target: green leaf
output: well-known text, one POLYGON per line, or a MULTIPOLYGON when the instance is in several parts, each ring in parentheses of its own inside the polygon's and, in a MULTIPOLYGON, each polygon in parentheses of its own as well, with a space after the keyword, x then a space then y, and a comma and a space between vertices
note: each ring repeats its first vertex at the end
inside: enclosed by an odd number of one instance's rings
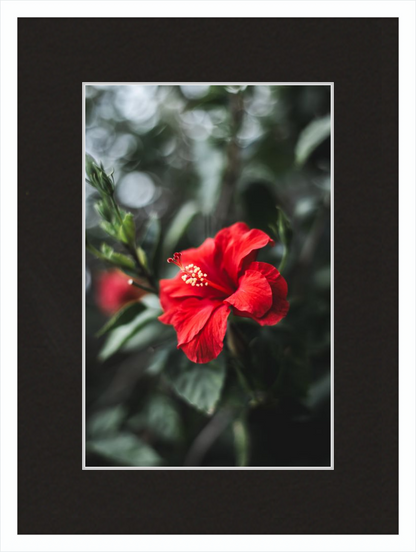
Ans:
POLYGON ((195 201, 189 201, 182 206, 175 216, 170 226, 167 231, 163 246, 163 257, 167 258, 171 256, 175 251, 178 243, 186 231, 194 217, 198 212, 198 207, 195 201))
POLYGON ((134 261, 129 257, 123 254, 116 252, 114 252, 111 256, 111 262, 124 269, 133 270, 135 267, 134 261))
POLYGON ((174 331, 172 327, 164 325, 156 319, 148 324, 128 340, 122 348, 122 352, 137 352, 145 349, 151 346, 154 346, 174 336, 174 331))
POLYGON ((111 263, 124 269, 133 270, 135 267, 134 261, 129 257, 123 254, 114 251, 112 247, 105 243, 101 243, 101 252, 100 256, 111 263))
POLYGON ((87 430, 89 435, 94 438, 109 434, 113 434, 117 432, 126 413, 122 406, 118 405, 118 406, 98 412, 92 416, 88 422, 87 430))
POLYGON ((199 410, 211 414, 214 410, 217 403, 220 397, 225 377, 225 368, 222 362, 218 359, 206 364, 194 364, 185 359, 176 363, 173 357, 169 365, 168 362, 167 371, 168 377, 176 393, 185 400, 199 410))
POLYGON ((156 451, 137 437, 130 433, 126 432, 109 437, 87 441, 87 451, 96 453, 114 462, 118 465, 127 466, 156 466, 162 464, 162 460, 156 451))
POLYGON ((164 369, 168 359, 170 352, 170 348, 164 347, 155 351, 153 357, 150 361, 146 369, 146 374, 152 376, 156 376, 160 374, 164 369))
POLYGON ((101 221, 100 223, 100 227, 109 235, 114 238, 118 240, 119 238, 119 230, 115 227, 113 223, 106 221, 101 221))
POLYGON ((87 236, 86 239, 86 249, 92 254, 98 258, 102 259, 103 260, 107 260, 106 256, 92 245, 89 240, 87 236))
POLYGON ((121 225, 118 230, 118 238, 124 243, 134 248, 135 246, 135 231, 136 233, 134 218, 131 213, 127 213, 124 217, 121 225))
POLYGON ((118 327, 126 324, 130 322, 137 316, 145 309, 144 305, 140 302, 137 301, 132 303, 127 304, 124 308, 120 309, 96 334, 96 337, 100 337, 109 331, 113 330, 118 327))
POLYGON ((98 201, 94 206, 96 211, 101 218, 105 221, 110 222, 112 218, 112 211, 111 206, 108 201, 104 198, 103 199, 98 201))
POLYGON ((138 259, 139 259, 141 265, 146 269, 148 269, 148 262, 146 254, 144 250, 140 247, 138 247, 137 250, 138 259))
POLYGON ((113 170, 108 176, 104 170, 102 163, 98 164, 91 156, 87 154, 85 164, 86 173, 88 178, 88 182, 100 192, 104 196, 111 196, 114 191, 114 183, 112 175, 113 170))
POLYGON ((329 115, 313 121, 301 132, 295 150, 296 165, 303 165, 313 151, 326 139, 330 136, 331 128, 331 119, 329 115))
POLYGON ((99 355, 99 360, 104 361, 107 359, 120 349, 130 339, 140 331, 144 329, 150 322, 154 322, 160 313, 160 311, 153 309, 147 309, 137 316, 129 323, 116 327, 109 335, 99 355))
POLYGON ((161 439, 168 441, 172 441, 176 440, 180 437, 181 429, 181 419, 173 401, 167 397, 160 395, 156 395, 151 398, 144 407, 142 411, 133 417, 128 422, 128 426, 136 432, 144 430, 148 430, 161 439))
POLYGON ((87 175, 90 175, 92 170, 93 170, 94 166, 97 167, 98 165, 96 161, 91 155, 87 154, 86 153, 85 160, 85 167, 87 175))
POLYGON ((217 203, 219 198, 224 171, 226 167, 226 161, 225 148, 214 148, 207 140, 194 142, 193 148, 193 152, 195 160, 195 166, 200 180, 200 184, 198 192, 198 200, 205 214, 212 213, 217 203))
POLYGON ((141 249, 146 259, 147 266, 152 265, 154 260, 155 254, 160 240, 161 232, 161 227, 159 219, 155 216, 151 216, 148 221, 145 229, 143 233, 141 244, 141 249))

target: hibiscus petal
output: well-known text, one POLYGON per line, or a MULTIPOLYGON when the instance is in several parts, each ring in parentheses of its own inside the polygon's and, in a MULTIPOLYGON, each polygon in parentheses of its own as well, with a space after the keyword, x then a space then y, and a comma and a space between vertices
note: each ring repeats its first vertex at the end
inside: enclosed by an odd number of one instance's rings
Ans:
POLYGON ((202 299, 190 298, 183 301, 180 307, 173 309, 158 318, 165 323, 172 324, 177 332, 178 342, 178 346, 188 343, 195 335, 201 331, 209 319, 214 310, 221 305, 221 301, 214 301, 210 299, 202 299))
POLYGON ((217 263, 221 261, 224 268, 234 282, 236 282, 240 273, 243 268, 244 261, 252 262, 255 257, 255 252, 269 244, 273 244, 273 240, 266 234, 260 230, 256 229, 250 230, 245 223, 236 223, 230 227, 222 230, 215 236, 216 254, 217 263))
POLYGON ((249 270, 254 270, 259 272, 265 276, 268 281, 275 284, 274 294, 278 294, 281 298, 286 298, 288 290, 287 282, 277 269, 273 266, 267 263, 261 262, 253 262, 248 266, 249 270))
MULTIPOLYGON (((286 299, 282 297, 281 293, 282 291, 282 286, 277 283, 270 283, 273 295, 273 303, 271 308, 265 315, 260 318, 254 318, 261 326, 268 325, 274 325, 281 321, 288 313, 290 305, 286 299)), ((286 283, 283 278, 282 276, 282 280, 286 283)), ((286 287, 287 290, 287 284, 286 287)))
POLYGON ((248 317, 253 319, 262 326, 267 325, 275 325, 286 316, 289 310, 289 304, 286 299, 288 288, 286 281, 277 269, 268 263, 258 262, 252 262, 249 266, 249 271, 253 270, 262 274, 267 280, 270 286, 272 293, 272 304, 270 309, 261 316, 250 313, 244 310, 234 309, 234 312, 237 316, 248 317))
MULTIPOLYGON (((197 287, 186 283, 182 280, 183 273, 179 268, 177 275, 170 279, 162 279, 160 282, 160 299, 162 308, 166 311, 173 307, 178 305, 178 299, 182 299, 188 297, 209 298, 224 298, 226 294, 212 286, 197 287)), ((213 238, 207 238, 200 247, 183 250, 181 260, 184 267, 191 263, 200 267, 203 273, 208 273, 207 277, 211 282, 223 283, 223 276, 219 265, 215 261, 215 243, 213 238)))
POLYGON ((230 310, 228 305, 223 304, 213 311, 208 321, 200 332, 189 342, 180 346, 183 351, 192 362, 199 363, 207 363, 214 359, 219 355, 223 348, 223 342, 227 327, 227 321, 230 310))
POLYGON ((260 272, 252 270, 247 270, 239 281, 239 286, 236 292, 228 298, 225 302, 233 306, 239 310, 247 312, 257 317, 263 316, 272 307, 272 292, 271 287, 267 279, 260 272))

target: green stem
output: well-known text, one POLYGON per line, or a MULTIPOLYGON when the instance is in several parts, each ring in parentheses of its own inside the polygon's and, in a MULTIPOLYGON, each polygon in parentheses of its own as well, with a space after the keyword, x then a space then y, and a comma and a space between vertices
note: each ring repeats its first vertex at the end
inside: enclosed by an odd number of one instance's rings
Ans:
POLYGON ((233 429, 236 458, 236 463, 239 467, 243 467, 248 465, 249 457, 249 436, 245 420, 243 415, 241 418, 234 421, 232 427, 233 429))
POLYGON ((285 244, 284 246, 284 250, 281 262, 280 261, 279 269, 278 267, 279 272, 282 272, 286 264, 288 253, 288 248, 285 244))
POLYGON ((129 284, 148 292, 152 293, 157 294, 157 290, 153 288, 148 287, 138 283, 132 279, 130 279, 129 282, 129 284))

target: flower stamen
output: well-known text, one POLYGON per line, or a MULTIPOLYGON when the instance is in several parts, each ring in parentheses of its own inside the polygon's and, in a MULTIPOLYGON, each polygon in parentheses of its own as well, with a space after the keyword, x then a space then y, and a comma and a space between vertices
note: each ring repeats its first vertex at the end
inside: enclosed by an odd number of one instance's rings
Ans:
POLYGON ((173 257, 167 259, 167 262, 175 264, 184 273, 181 277, 185 284, 191 285, 193 287, 201 287, 210 286, 226 294, 229 294, 229 291, 217 284, 207 279, 207 274, 202 271, 200 267, 192 263, 184 266, 181 260, 182 253, 174 253, 173 257))

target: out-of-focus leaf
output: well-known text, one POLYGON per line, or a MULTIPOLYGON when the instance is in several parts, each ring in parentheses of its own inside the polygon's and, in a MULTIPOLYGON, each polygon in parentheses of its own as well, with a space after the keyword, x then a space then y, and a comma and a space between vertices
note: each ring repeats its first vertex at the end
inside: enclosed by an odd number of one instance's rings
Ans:
POLYGON ((329 401, 330 400, 331 386, 330 374, 326 374, 323 377, 312 385, 309 390, 308 396, 303 400, 303 404, 313 411, 317 412, 320 408, 324 408, 329 401))
POLYGON ((194 217, 198 212, 198 207, 195 201, 189 201, 182 205, 182 206, 176 215, 167 231, 163 246, 163 257, 170 257, 174 252, 179 241, 186 231, 194 217))
POLYGON ((123 254, 114 251, 112 247, 105 243, 102 243, 101 248, 101 253, 106 260, 115 265, 121 268, 129 270, 134 270, 135 266, 133 259, 123 254))
POLYGON ((224 148, 220 150, 215 148, 207 141, 196 141, 194 144, 194 154, 196 163, 195 167, 198 173, 200 180, 200 186, 198 192, 198 198, 204 214, 210 214, 217 204, 220 192, 223 175, 226 161, 224 148))
POLYGON ((119 229, 114 227, 113 223, 104 220, 100 223, 100 227, 109 235, 114 238, 118 240, 119 238, 119 229))
POLYGON ((144 250, 140 247, 138 247, 137 250, 138 259, 139 259, 141 265, 147 269, 148 269, 148 261, 147 256, 144 250))
POLYGON ((303 165, 310 155, 324 140, 330 136, 331 126, 331 120, 329 115, 313 121, 300 133, 300 135, 295 150, 296 163, 299 165, 303 165))
POLYGON ((130 337, 122 347, 122 352, 135 352, 146 349, 147 347, 158 344, 173 335, 173 328, 169 326, 164 325, 158 321, 156 320, 150 322, 144 327, 130 337))
POLYGON ((276 198, 271 188, 266 182, 258 181, 254 181, 246 185, 241 195, 246 219, 248 223, 251 227, 260 229, 270 234, 270 225, 275 224, 276 220, 276 198))
POLYGON ((236 465, 242 467, 248 465, 249 457, 249 437, 247 425, 243 419, 234 420, 233 427, 234 441, 236 457, 236 465))
POLYGON ((289 249, 293 234, 291 224, 288 217, 285 213, 281 207, 277 207, 277 215, 273 223, 269 223, 269 232, 274 238, 279 240, 284 246, 283 254, 278 271, 282 272, 286 262, 289 251, 289 249))
POLYGON ((124 325, 130 322, 137 316, 145 309, 144 305, 140 302, 137 301, 132 303, 127 304, 124 308, 120 309, 97 333, 96 336, 99 337, 111 330, 113 330, 119 326, 124 325))
POLYGON ((147 402, 142 411, 129 420, 128 425, 134 431, 148 430, 160 438, 166 441, 173 441, 179 438, 181 429, 181 419, 173 401, 167 397, 160 395, 155 395, 147 402))
POLYGON ((85 166, 86 174, 89 175, 90 175, 94 167, 98 167, 98 165, 96 161, 90 154, 86 154, 85 157, 85 166))
POLYGON ((172 362, 167 364, 167 371, 168 377, 175 391, 185 400, 201 411, 211 414, 214 410, 217 403, 220 397, 225 377, 225 369, 223 363, 218 359, 206 364, 195 364, 182 359, 175 363, 172 358, 172 362))
POLYGON ((292 239, 293 233, 289 219, 281 207, 278 207, 278 226, 279 236, 282 243, 287 247, 290 245, 292 239))
POLYGON ((268 232, 273 238, 278 240, 284 245, 289 247, 293 234, 293 233, 290 221, 288 217, 281 207, 274 207, 274 215, 272 221, 268 225, 268 232))
POLYGON ((161 306, 160 301, 158 296, 154 294, 150 294, 143 296, 141 299, 141 303, 144 305, 149 309, 153 309, 159 311, 161 310, 161 306))
POLYGON ((121 225, 118 230, 118 238, 124 243, 134 247, 135 243, 135 224, 133 216, 131 213, 127 213, 124 217, 121 225))
POLYGON ((155 450, 131 433, 125 432, 110 437, 91 440, 87 442, 87 450, 100 455, 123 466, 156 466, 162 464, 162 459, 155 450))
POLYGON ((164 347, 154 352, 153 358, 149 362, 149 363, 146 369, 146 374, 153 376, 160 374, 163 370, 165 366, 169 356, 170 350, 168 347, 164 347))
POLYGON ((144 330, 148 324, 155 321, 160 312, 155 309, 147 309, 141 313, 128 323, 117 327, 110 333, 99 355, 99 359, 103 361, 107 359, 127 343, 127 341, 137 334, 140 331, 144 330))
POLYGON ((98 412, 89 419, 87 430, 89 435, 93 438, 117 432, 118 429, 126 413, 122 406, 118 405, 118 406, 98 412))
POLYGON ((141 246, 140 246, 146 256, 146 260, 147 266, 151 266, 153 262, 158 245, 160 240, 161 234, 161 227, 160 222, 157 216, 152 215, 148 221, 142 237, 141 246))
MULTIPOLYGON (((105 221, 111 222, 112 216, 112 210, 108 199, 105 195, 102 199, 95 203, 94 207, 99 216, 105 221)), ((113 228, 110 223, 109 228, 110 232, 113 232, 113 228)), ((101 227, 107 232, 105 225, 101 227)))
POLYGON ((331 278, 331 271, 330 266, 325 266, 317 271, 314 276, 314 280, 316 287, 322 290, 325 290, 330 288, 331 278))

